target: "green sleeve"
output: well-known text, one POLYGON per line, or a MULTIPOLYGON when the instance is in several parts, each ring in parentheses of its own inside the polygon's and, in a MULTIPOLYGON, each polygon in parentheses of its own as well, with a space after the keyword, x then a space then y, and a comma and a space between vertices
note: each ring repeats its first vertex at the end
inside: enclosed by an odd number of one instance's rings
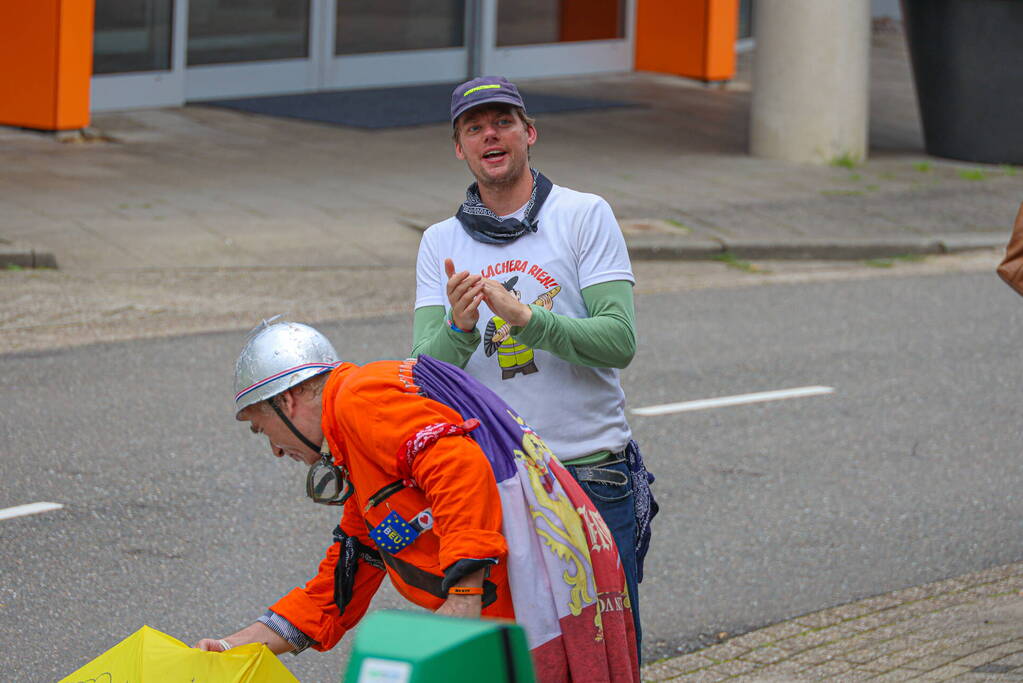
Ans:
POLYGON ((434 305, 415 309, 414 320, 412 358, 424 354, 464 368, 472 354, 478 346, 481 338, 478 331, 474 330, 470 333, 456 332, 446 323, 446 310, 444 306, 434 305))
POLYGON ((532 305, 533 314, 528 324, 521 328, 512 328, 511 332, 515 339, 534 348, 543 349, 568 362, 593 367, 625 368, 631 361, 636 351, 635 316, 632 284, 624 279, 592 285, 581 290, 589 318, 574 318, 554 313, 536 305, 532 305))

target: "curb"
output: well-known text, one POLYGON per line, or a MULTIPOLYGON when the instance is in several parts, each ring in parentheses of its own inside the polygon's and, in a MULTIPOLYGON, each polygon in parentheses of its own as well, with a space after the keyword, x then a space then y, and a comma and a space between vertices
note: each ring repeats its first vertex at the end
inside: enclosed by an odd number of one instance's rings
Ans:
POLYGON ((687 239, 662 236, 625 236, 630 256, 633 260, 693 260, 710 259, 728 254, 736 258, 774 260, 859 260, 909 255, 932 255, 958 253, 971 250, 1003 248, 1008 240, 1008 235, 1000 233, 970 233, 912 238, 870 239, 803 239, 780 241, 769 241, 738 239, 687 239))
POLYGON ((58 267, 55 256, 52 252, 38 251, 31 249, 7 249, 0 249, 0 268, 40 268, 57 269, 58 267))

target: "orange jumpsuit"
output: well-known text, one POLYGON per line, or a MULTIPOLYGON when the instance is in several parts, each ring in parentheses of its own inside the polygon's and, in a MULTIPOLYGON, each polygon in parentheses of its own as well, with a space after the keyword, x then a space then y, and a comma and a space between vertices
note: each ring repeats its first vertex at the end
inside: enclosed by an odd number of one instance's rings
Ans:
MULTIPOLYGON (((336 464, 347 468, 355 492, 344 504, 340 530, 383 555, 387 571, 397 590, 411 602, 434 611, 446 600, 439 588, 445 570, 461 559, 497 559, 487 580, 496 587, 496 599, 482 610, 484 616, 514 618, 505 562, 508 548, 501 530, 501 502, 491 466, 477 443, 466 435, 441 438, 414 458, 410 471, 416 487, 405 487, 372 506, 370 499, 383 488, 408 477, 409 470, 399 471, 399 454, 405 452, 405 443, 423 429, 439 423, 461 424, 464 418, 445 405, 417 394, 407 362, 382 361, 360 366, 346 362, 330 373, 322 398, 322 427, 336 464), (383 552, 368 534, 368 529, 377 526, 393 511, 409 522, 429 507, 434 525, 393 555, 383 552)), ((304 587, 293 589, 270 608, 315 641, 314 648, 328 651, 362 618, 385 573, 359 559, 352 595, 342 614, 335 602, 335 569, 340 553, 340 544, 335 542, 328 550, 318 572, 304 587)))

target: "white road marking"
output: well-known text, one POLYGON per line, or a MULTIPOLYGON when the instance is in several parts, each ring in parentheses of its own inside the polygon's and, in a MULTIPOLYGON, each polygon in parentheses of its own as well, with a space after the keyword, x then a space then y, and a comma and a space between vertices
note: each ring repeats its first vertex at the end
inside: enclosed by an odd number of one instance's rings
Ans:
POLYGON ((65 506, 61 504, 46 502, 37 502, 4 509, 0 509, 0 520, 61 509, 65 506))
POLYGON ((636 415, 647 416, 655 416, 713 408, 779 400, 829 394, 835 391, 833 387, 819 386, 804 387, 705 399, 637 408, 629 411, 636 415))

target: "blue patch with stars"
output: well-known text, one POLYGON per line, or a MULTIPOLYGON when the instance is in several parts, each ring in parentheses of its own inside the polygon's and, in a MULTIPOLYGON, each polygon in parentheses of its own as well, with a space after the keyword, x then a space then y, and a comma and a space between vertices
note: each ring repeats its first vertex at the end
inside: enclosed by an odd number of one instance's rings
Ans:
POLYGON ((396 554, 416 540, 420 532, 416 530, 393 510, 381 523, 369 531, 369 535, 380 549, 392 554, 396 554))

